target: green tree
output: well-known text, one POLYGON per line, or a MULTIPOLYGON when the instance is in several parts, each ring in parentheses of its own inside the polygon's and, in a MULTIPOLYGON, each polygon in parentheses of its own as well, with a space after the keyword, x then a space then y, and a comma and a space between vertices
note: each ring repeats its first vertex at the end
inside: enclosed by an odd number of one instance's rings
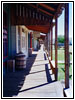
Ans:
POLYGON ((58 37, 58 43, 64 43, 64 36, 60 35, 58 37))

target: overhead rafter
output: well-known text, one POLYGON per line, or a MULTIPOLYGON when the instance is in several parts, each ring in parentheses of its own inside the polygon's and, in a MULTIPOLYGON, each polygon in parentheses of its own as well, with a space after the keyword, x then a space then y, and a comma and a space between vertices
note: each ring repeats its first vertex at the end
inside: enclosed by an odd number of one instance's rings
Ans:
POLYGON ((52 27, 56 24, 54 23, 52 23, 52 19, 57 16, 57 17, 61 15, 59 14, 61 14, 63 9, 63 4, 65 3, 57 3, 57 7, 56 5, 55 7, 53 3, 51 4, 52 3, 48 4, 45 3, 44 5, 45 7, 40 6, 39 3, 34 3, 36 4, 30 3, 25 4, 27 3, 23 4, 19 4, 21 5, 17 4, 13 4, 11 7, 11 25, 25 25, 28 29, 41 32, 46 33, 48 33, 51 25, 52 27), (48 8, 46 10, 46 7, 50 7, 48 8), (51 10, 55 9, 55 11, 53 11, 51 10), (52 7, 53 9, 49 8, 52 7))
POLYGON ((54 15, 44 10, 39 8, 39 12, 40 11, 50 16, 52 16, 54 15))
POLYGON ((39 3, 39 5, 43 7, 52 11, 54 11, 56 10, 52 7, 42 3, 39 3))
POLYGON ((18 4, 14 4, 12 5, 11 6, 11 19, 12 17, 11 24, 14 25, 50 25, 49 18, 46 16, 41 15, 41 19, 40 17, 40 13, 39 15, 36 11, 33 16, 33 11, 27 8, 28 9, 24 8, 24 5, 19 4, 21 5, 18 4), (30 14, 30 10, 31 12, 31 17, 30 14), (37 13, 37 17, 36 15, 37 13))
POLYGON ((36 9, 37 9, 37 10, 42 12, 50 16, 52 16, 54 15, 42 9, 38 8, 32 4, 27 4, 36 9))

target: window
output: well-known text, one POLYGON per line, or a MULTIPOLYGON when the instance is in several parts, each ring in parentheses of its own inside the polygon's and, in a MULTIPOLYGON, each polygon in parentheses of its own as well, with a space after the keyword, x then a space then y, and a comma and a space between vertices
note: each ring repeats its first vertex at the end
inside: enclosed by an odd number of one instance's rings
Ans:
POLYGON ((25 48, 25 34, 26 33, 22 32, 22 48, 25 48))

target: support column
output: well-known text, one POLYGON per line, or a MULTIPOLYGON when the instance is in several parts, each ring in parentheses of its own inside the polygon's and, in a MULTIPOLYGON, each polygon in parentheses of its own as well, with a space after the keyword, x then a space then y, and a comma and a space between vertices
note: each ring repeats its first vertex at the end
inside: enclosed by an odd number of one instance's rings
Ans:
POLYGON ((55 80, 57 81, 58 72, 57 63, 57 17, 56 15, 55 22, 55 80))
POLYGON ((45 46, 45 51, 46 49, 46 36, 45 38, 45 42, 44 40, 45 44, 44 43, 45 46))
POLYGON ((29 37, 30 35, 29 40, 30 40, 29 43, 30 43, 28 51, 29 52, 29 56, 32 56, 32 32, 30 32, 30 33, 29 37))
POLYGON ((45 38, 45 51, 46 49, 46 36, 45 38))
POLYGON ((50 31, 49 33, 49 58, 50 56, 50 31))
POLYGON ((46 46, 48 52, 48 33, 46 36, 46 46))
POLYGON ((47 53, 48 51, 48 33, 47 35, 47 53))
POLYGON ((50 56, 50 33, 48 33, 48 56, 50 56))
POLYGON ((52 25, 51 27, 51 61, 53 59, 52 56, 52 48, 53 38, 53 34, 52 25))
POLYGON ((22 50, 22 35, 21 37, 22 33, 22 29, 19 25, 20 33, 19 32, 20 36, 20 53, 22 50))
POLYGON ((46 37, 46 42, 45 47, 46 45, 46 51, 47 49, 47 34, 46 37))
POLYGON ((65 5, 65 88, 69 88, 69 4, 67 2, 65 5))
POLYGON ((48 39, 49 33, 47 33, 47 51, 48 55, 46 56, 49 56, 49 37, 48 39))
POLYGON ((49 37, 50 41, 49 42, 49 54, 51 58, 51 30, 50 28, 49 37))
POLYGON ((30 48, 32 48, 32 32, 30 32, 30 48))

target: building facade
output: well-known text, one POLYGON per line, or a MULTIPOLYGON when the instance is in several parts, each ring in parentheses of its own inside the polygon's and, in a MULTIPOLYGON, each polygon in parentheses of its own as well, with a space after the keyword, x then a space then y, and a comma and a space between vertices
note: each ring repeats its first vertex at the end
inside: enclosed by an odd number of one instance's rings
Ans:
POLYGON ((4 75, 7 71, 7 61, 10 60, 15 60, 15 55, 16 57, 17 53, 22 52, 26 55, 26 59, 28 56, 28 33, 29 31, 25 26, 21 25, 17 26, 19 25, 11 25, 11 21, 10 18, 11 20, 10 5, 8 4, 4 4, 3 7, 3 73, 4 75))

